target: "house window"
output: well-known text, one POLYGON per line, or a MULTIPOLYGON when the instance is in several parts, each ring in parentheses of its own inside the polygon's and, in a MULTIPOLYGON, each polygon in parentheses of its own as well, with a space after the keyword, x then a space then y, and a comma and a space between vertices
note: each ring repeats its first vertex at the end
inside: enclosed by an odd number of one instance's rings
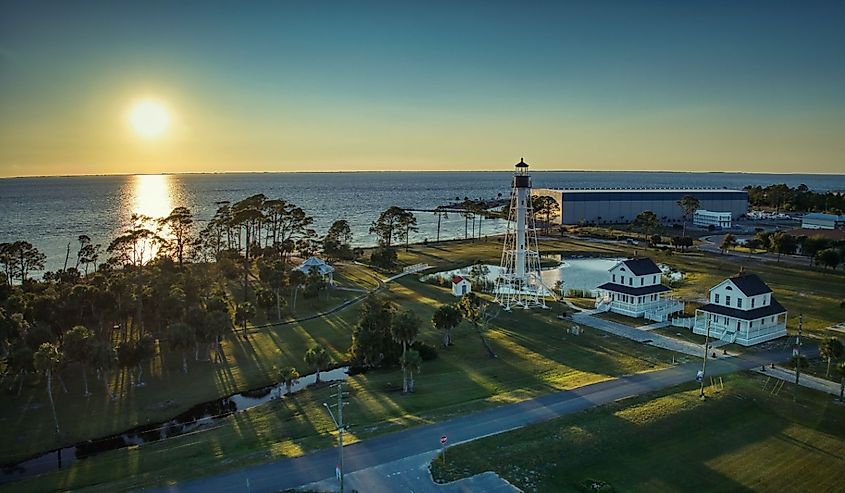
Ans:
POLYGON ((614 273, 612 277, 612 282, 615 283, 616 281, 616 276, 614 273))
POLYGON ((737 298, 737 306, 738 308, 742 308, 742 298, 737 298))
POLYGON ((629 286, 632 286, 633 284, 633 278, 629 278, 629 286))
POLYGON ((625 276, 620 276, 622 286, 623 285, 625 284, 625 276))
POLYGON ((653 283, 656 284, 657 282, 657 277, 655 274, 653 277, 653 283))
POLYGON ((644 283, 644 278, 640 278, 640 282, 641 281, 640 283, 641 287, 644 283))
POLYGON ((717 304, 720 302, 720 297, 719 293, 715 293, 714 296, 714 303, 718 303, 717 304))
POLYGON ((726 294, 725 301, 727 307, 728 305, 728 308, 731 304, 731 297, 727 295, 726 294))
POLYGON ((751 300, 751 308, 754 308, 755 304, 755 298, 752 297, 751 300))
POLYGON ((739 321, 737 321, 736 326, 737 331, 741 330, 740 329, 740 326, 741 322, 739 321))

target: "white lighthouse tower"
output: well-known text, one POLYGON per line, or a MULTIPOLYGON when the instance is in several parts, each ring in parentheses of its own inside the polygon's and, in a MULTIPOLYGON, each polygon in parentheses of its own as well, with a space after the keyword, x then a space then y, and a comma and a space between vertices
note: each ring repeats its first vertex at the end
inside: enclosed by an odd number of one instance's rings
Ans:
POLYGON ((541 283, 540 264, 536 231, 530 191, 531 182, 527 163, 522 159, 515 166, 507 232, 505 236, 501 261, 501 272, 496 281, 495 290, 496 301, 509 311, 515 306, 527 309, 533 307, 548 308, 545 303, 545 297, 550 291, 541 283))

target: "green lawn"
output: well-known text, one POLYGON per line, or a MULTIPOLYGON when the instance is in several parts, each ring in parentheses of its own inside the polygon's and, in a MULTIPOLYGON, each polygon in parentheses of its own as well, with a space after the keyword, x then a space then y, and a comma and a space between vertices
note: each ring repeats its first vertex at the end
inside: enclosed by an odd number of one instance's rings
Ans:
POLYGON ((669 326, 669 327, 654 329, 650 331, 662 335, 691 342, 697 344, 703 345, 705 341, 705 337, 694 333, 689 329, 678 327, 673 327, 669 326))
MULTIPOLYGON (((406 396, 394 390, 402 385, 399 369, 387 369, 354 376, 350 380, 351 403, 344 416, 354 425, 350 440, 433 421, 500 404, 517 401, 554 390, 569 389, 623 374, 668 367, 672 354, 592 331, 579 337, 564 334, 568 323, 556 319, 552 311, 503 313, 486 333, 499 358, 489 358, 474 328, 466 322, 454 331, 454 346, 442 351, 436 360, 424 363, 415 394, 406 396)), ((329 419, 320 405, 329 398, 328 389, 320 388, 227 419, 220 428, 139 447, 111 452, 78 462, 60 472, 0 488, 39 491, 92 486, 104 491, 129 488, 189 477, 201 470, 206 473, 288 456, 331 445, 329 419)), ((351 328, 357 309, 339 315, 251 334, 248 342, 233 339, 227 347, 227 365, 221 368, 207 363, 191 364, 191 374, 180 374, 176 354, 166 359, 144 389, 135 389, 115 403, 106 403, 101 393, 87 400, 71 395, 59 397, 58 406, 62 423, 75 423, 79 433, 93 434, 125 428, 143 418, 155 420, 158 414, 148 410, 150 405, 170 399, 186 406, 235 391, 266 384, 271 365, 293 364, 304 370, 300 356, 313 340, 327 344, 338 361, 351 340, 351 328), (81 419, 82 415, 108 419, 81 419)), ((447 289, 421 283, 413 276, 391 284, 386 295, 403 308, 411 307, 427 322, 438 305, 455 300, 447 289)), ((46 406, 35 415, 20 418, 28 428, 7 426, 3 443, 20 443, 13 428, 28 430, 20 435, 34 438, 39 448, 49 444, 52 436, 46 406)), ((439 334, 426 323, 421 339, 437 345, 439 334)), ((181 411, 175 407, 158 413, 162 419, 181 411)), ((32 394, 30 400, 43 402, 43 391, 32 394)))
POLYGON ((678 492, 691 491, 841 491, 841 471, 845 470, 845 407, 832 401, 830 396, 806 390, 794 404, 791 389, 776 396, 761 391, 762 378, 752 374, 735 374, 725 378, 725 389, 703 402, 697 398, 698 390, 691 384, 617 403, 450 448, 444 465, 442 457, 435 460, 432 467, 434 477, 444 482, 492 470, 523 490, 546 492, 579 491, 579 483, 588 479, 607 482, 618 491, 678 492))
MULTIPOLYGON (((336 361, 345 360, 344 352, 349 345, 352 326, 357 319, 357 309, 351 308, 330 317, 251 331, 247 341, 229 332, 222 345, 226 360, 221 364, 195 360, 192 353, 188 358, 189 374, 181 372, 181 354, 172 352, 165 343, 160 346, 158 354, 145 369, 145 388, 130 387, 126 372, 114 372, 109 385, 119 397, 115 402, 107 399, 102 383, 89 373, 89 382, 93 395, 83 399, 81 372, 77 365, 62 373, 69 392, 65 394, 58 389, 54 392, 62 434, 56 437, 43 383, 37 380, 24 387, 21 396, 7 395, 0 409, 0 463, 8 463, 39 452, 89 439, 102 437, 140 425, 167 420, 197 404, 242 391, 272 384, 274 366, 297 366, 302 374, 309 372, 302 362, 302 356, 307 348, 318 343, 324 345, 336 361)), ((323 296, 318 300, 298 300, 297 315, 310 315, 356 295, 351 292, 330 293, 328 302, 323 296)), ((344 268, 341 276, 360 276, 364 283, 367 275, 361 267, 344 268)), ((370 278, 370 283, 361 287, 375 286, 375 281, 370 278)))
MULTIPOLYGON (((402 383, 399 369, 381 370, 353 377, 349 383, 354 396, 348 419, 357 425, 352 436, 364 437, 561 389, 572 388, 618 375, 664 367, 670 363, 672 354, 593 331, 579 337, 564 334, 569 322, 556 320, 556 310, 503 313, 486 333, 499 357, 490 360, 474 328, 465 323, 454 332, 455 346, 441 351, 438 360, 424 363, 415 395, 405 396, 392 390, 402 383)), ((307 373, 301 357, 308 346, 318 343, 325 345, 335 361, 343 361, 359 311, 355 308, 312 320, 253 331, 247 341, 230 335, 224 343, 225 363, 217 365, 189 358, 190 374, 180 372, 180 356, 164 347, 145 371, 146 388, 130 388, 125 372, 114 375, 111 385, 122 393, 115 403, 105 398, 101 383, 90 377, 94 396, 83 399, 78 366, 63 372, 70 393, 55 392, 62 434, 56 438, 43 386, 24 387, 22 396, 6 395, 0 409, 0 462, 6 463, 49 449, 115 433, 138 425, 166 420, 196 404, 271 383, 272 367, 292 365, 307 373)), ((104 491, 188 477, 201 470, 205 473, 297 454, 332 444, 322 404, 326 389, 315 389, 300 396, 227 419, 219 429, 97 456, 40 479, 5 486, 5 489, 50 490, 101 484, 104 491)), ((754 262, 750 268, 770 284, 781 302, 791 311, 790 330, 800 308, 805 314, 805 328, 814 333, 845 316, 837 304, 845 295, 845 274, 779 264, 754 262)), ((624 245, 614 245, 566 239, 543 242, 541 249, 548 254, 619 256, 645 254, 688 273, 678 291, 692 300, 725 277, 738 271, 740 263, 725 256, 694 253, 671 254, 624 245)), ((501 253, 498 239, 475 242, 452 242, 400 251, 400 260, 406 264, 426 262, 441 270, 480 261, 497 263, 501 253)), ((390 284, 386 294, 401 307, 414 309, 426 323, 439 305, 456 301, 446 289, 418 282, 414 275, 390 284)), ((376 285, 372 270, 352 266, 340 269, 338 277, 343 284, 371 288, 376 285)), ((357 293, 333 293, 334 300, 297 301, 297 315, 315 313, 357 293)), ((440 337, 427 323, 420 339, 437 344, 440 337)))
POLYGON ((601 312, 594 315, 595 317, 615 322, 632 327, 638 327, 652 323, 654 323, 643 318, 636 318, 612 312, 601 312))

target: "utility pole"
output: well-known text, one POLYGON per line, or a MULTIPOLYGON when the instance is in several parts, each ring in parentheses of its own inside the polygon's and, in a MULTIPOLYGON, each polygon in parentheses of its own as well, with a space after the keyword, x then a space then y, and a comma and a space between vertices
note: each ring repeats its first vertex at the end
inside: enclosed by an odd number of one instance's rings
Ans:
POLYGON ((705 381, 706 364, 708 357, 709 336, 710 332, 710 317, 713 315, 708 315, 705 319, 705 324, 706 332, 703 357, 704 356, 701 373, 700 397, 701 401, 705 399, 705 395, 704 391, 705 381))
POLYGON ((347 404, 343 402, 343 397, 344 393, 342 389, 343 382, 338 382, 335 386, 337 390, 337 403, 333 405, 326 403, 322 403, 329 413, 338 433, 338 452, 339 458, 336 470, 336 474, 340 487, 340 493, 343 493, 344 489, 343 447, 343 433, 348 426, 343 423, 343 406, 347 404), (337 419, 330 408, 337 407, 337 419))
POLYGON ((803 313, 799 313, 799 322, 798 333, 796 337, 795 347, 793 351, 793 356, 795 364, 795 387, 793 397, 794 403, 797 399, 797 396, 799 384, 801 361, 801 356, 800 352, 801 344, 801 339, 803 327, 803 313))

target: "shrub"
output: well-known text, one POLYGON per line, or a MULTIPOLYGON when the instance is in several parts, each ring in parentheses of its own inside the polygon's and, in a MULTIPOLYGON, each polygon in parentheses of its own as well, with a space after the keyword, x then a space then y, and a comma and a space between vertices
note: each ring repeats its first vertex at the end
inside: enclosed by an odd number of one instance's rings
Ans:
POLYGON ((428 361, 433 360, 437 358, 438 354, 437 348, 433 345, 426 343, 422 341, 416 341, 410 348, 418 351, 423 361, 428 361))
POLYGON ((580 482, 578 486, 579 490, 586 493, 614 493, 615 491, 613 487, 608 483, 603 481, 591 479, 588 478, 580 482))
POLYGON ((396 264, 397 258, 397 254, 395 249, 391 247, 379 247, 371 253, 371 262, 375 265, 382 268, 387 269, 393 268, 396 264))

